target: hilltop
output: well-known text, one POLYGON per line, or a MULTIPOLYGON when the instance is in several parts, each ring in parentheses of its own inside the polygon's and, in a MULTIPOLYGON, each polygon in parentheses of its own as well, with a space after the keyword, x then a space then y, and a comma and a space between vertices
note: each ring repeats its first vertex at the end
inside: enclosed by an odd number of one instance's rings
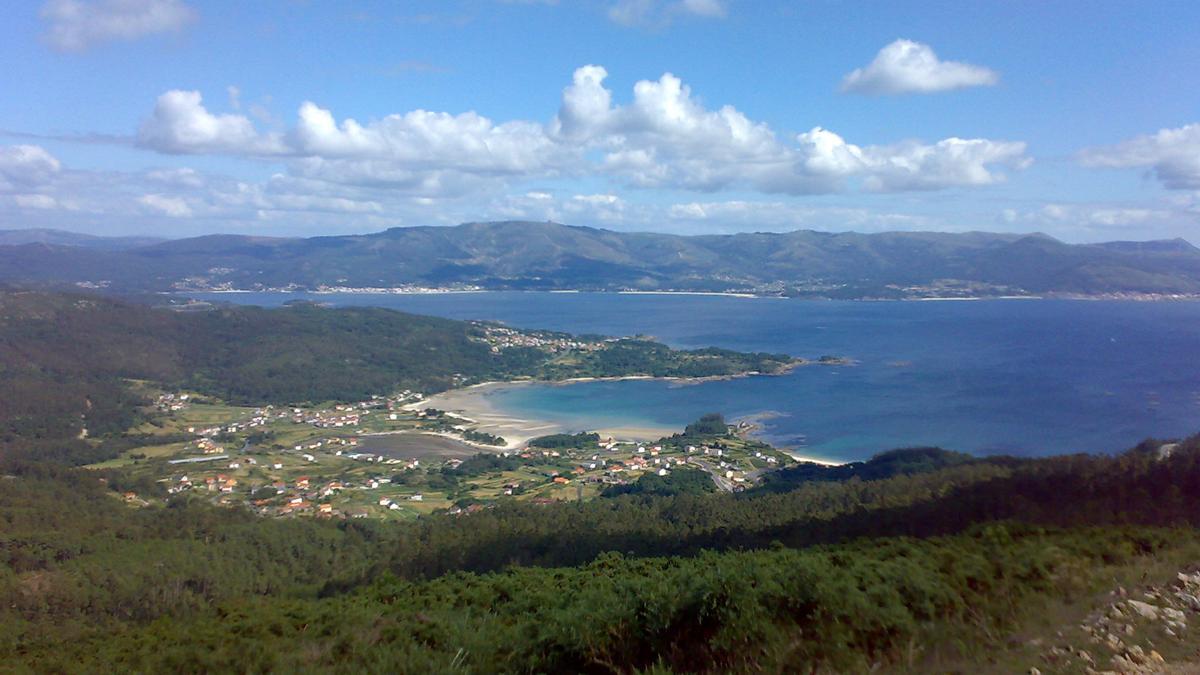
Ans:
POLYGON ((803 297, 874 298, 1034 295, 1200 295, 1200 250, 1183 240, 1069 245, 1043 234, 896 232, 870 234, 809 231, 688 236, 623 232, 542 222, 493 222, 444 227, 408 227, 361 235, 291 238, 216 235, 136 245, 124 242, 104 246, 63 237, 0 237, 0 281, 93 285, 126 290, 317 290, 321 289, 474 288, 494 290, 551 290, 734 291, 803 297))

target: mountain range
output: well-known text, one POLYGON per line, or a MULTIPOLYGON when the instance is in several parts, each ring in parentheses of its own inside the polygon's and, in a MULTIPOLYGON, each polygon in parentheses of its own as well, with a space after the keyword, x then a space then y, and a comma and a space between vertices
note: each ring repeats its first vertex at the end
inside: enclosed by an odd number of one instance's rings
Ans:
POLYGON ((0 232, 0 283, 75 284, 131 291, 450 287, 529 290, 598 290, 742 292, 840 298, 1032 295, 1200 295, 1200 250, 1183 239, 1070 245, 1043 234, 892 232, 870 234, 809 231, 686 236, 656 233, 631 233, 553 223, 511 222, 468 223, 452 227, 404 227, 371 234, 298 238, 214 235, 168 241, 94 237, 54 231, 19 230, 0 232))

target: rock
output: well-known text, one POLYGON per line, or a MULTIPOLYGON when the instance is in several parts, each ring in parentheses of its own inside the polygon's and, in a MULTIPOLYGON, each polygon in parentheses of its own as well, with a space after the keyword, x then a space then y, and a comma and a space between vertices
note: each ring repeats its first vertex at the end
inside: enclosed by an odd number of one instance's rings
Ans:
POLYGON ((1144 664, 1149 660, 1143 649, 1139 645, 1134 645, 1128 649, 1125 655, 1128 660, 1136 664, 1144 664))
POLYGON ((1128 673, 1137 672, 1137 666, 1130 661, 1125 656, 1118 654, 1112 657, 1111 662, 1118 673, 1128 673))
POLYGON ((1090 654, 1086 650, 1080 649, 1077 653, 1078 658, 1087 664, 1094 665, 1094 660, 1090 654))
POLYGON ((1186 623, 1187 619, 1186 615, 1182 611, 1169 607, 1165 607, 1160 609, 1166 620, 1172 620, 1181 623, 1186 623))
POLYGON ((1176 594, 1177 599, 1186 607, 1196 612, 1200 612, 1200 598, 1190 593, 1181 591, 1176 594))
POLYGON ((1165 663, 1165 659, 1155 650, 1151 650, 1148 656, 1151 663, 1160 664, 1165 663))
POLYGON ((1157 620, 1159 616, 1159 609, 1157 606, 1135 600, 1128 600, 1127 603, 1131 609, 1144 618, 1151 620, 1157 620))
POLYGON ((1120 638, 1110 632, 1106 637, 1106 641, 1109 648, 1114 651, 1119 652, 1123 647, 1123 643, 1120 638))
POLYGON ((1041 675, 1041 671, 1037 668, 1035 667, 1031 667, 1029 671, 1029 675, 1041 675))

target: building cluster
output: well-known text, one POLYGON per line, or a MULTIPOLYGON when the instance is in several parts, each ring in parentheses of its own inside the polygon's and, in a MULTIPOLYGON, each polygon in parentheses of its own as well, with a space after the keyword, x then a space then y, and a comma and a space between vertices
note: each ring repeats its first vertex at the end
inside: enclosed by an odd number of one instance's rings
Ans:
POLYGON ((190 395, 185 393, 165 393, 158 396, 155 402, 155 408, 160 412, 176 412, 184 410, 189 403, 190 395))
POLYGON ((393 396, 373 396, 368 400, 355 403, 337 405, 330 409, 318 409, 314 410, 294 408, 279 417, 288 419, 297 424, 307 424, 319 428, 343 428, 360 426, 371 415, 385 415, 388 420, 397 420, 404 405, 424 400, 423 394, 409 390, 405 390, 393 396))
POLYGON ((587 341, 565 334, 521 331, 491 324, 478 323, 477 325, 484 333, 480 339, 489 345, 494 354, 506 349, 518 347, 535 348, 552 353, 568 351, 594 351, 602 349, 606 346, 606 341, 602 340, 587 341))

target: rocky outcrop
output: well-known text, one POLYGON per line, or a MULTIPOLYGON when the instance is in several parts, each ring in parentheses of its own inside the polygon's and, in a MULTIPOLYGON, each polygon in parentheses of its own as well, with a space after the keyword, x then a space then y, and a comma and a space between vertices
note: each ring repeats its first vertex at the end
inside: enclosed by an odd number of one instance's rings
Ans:
MULTIPOLYGON (((1188 639, 1189 626, 1200 614, 1200 570, 1178 572, 1174 583, 1164 586, 1149 586, 1133 593, 1121 586, 1111 592, 1105 606, 1090 615, 1078 626, 1092 645, 1091 650, 1063 644, 1053 646, 1041 653, 1043 665, 1056 671, 1114 675, 1120 674, 1200 672, 1200 664, 1169 663, 1156 648, 1154 640, 1178 642, 1188 639)), ((1042 672, 1035 666, 1030 672, 1042 672)))

